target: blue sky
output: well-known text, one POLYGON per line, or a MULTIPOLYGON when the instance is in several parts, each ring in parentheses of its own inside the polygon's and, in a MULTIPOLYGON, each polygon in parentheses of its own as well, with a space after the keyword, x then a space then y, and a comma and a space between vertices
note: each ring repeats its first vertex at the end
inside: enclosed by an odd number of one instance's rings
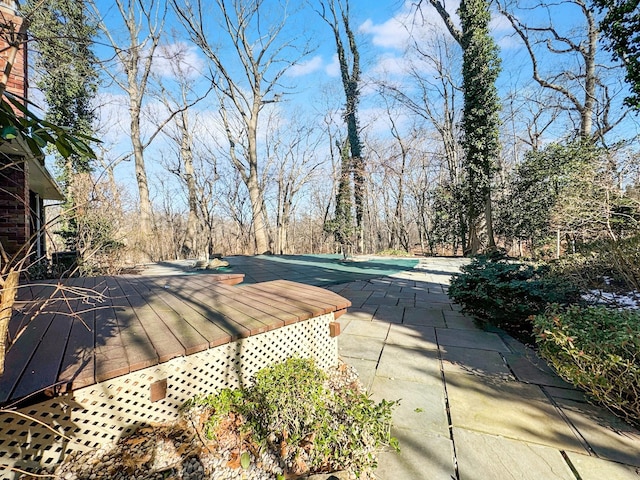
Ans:
MULTIPOLYGON (((358 46, 362 57, 363 83, 362 89, 361 124, 367 126, 371 132, 383 135, 387 126, 380 113, 382 107, 371 86, 372 79, 388 78, 401 86, 405 85, 408 57, 405 52, 410 39, 409 30, 426 45, 436 34, 446 32, 439 16, 431 7, 423 9, 424 23, 413 23, 415 12, 412 1, 406 2, 394 0, 351 0, 352 26, 357 33, 358 46)), ((292 7, 305 6, 299 13, 293 13, 287 34, 308 39, 316 48, 289 70, 282 82, 293 89, 291 95, 286 96, 288 101, 278 106, 281 115, 319 114, 328 107, 337 109, 342 105, 343 99, 333 37, 329 27, 303 2, 291 2, 292 7)), ((504 96, 511 90, 524 90, 531 87, 531 68, 521 44, 504 18, 495 16, 492 22, 492 30, 503 56, 503 71, 499 81, 499 87, 504 96)), ((126 134, 128 121, 122 92, 114 87, 101 91, 101 99, 109 105, 103 109, 103 123, 110 125, 104 135, 105 144, 113 144, 112 158, 129 150, 126 134)), ((192 66, 194 79, 207 63, 202 53, 182 35, 165 39, 165 47, 169 53, 178 52, 183 63, 192 66)), ((150 173, 163 174, 154 161, 167 152, 165 140, 159 136, 147 153, 150 173)), ((97 5, 105 16, 105 22, 118 36, 118 16, 112 1, 100 0, 97 5)), ((570 25, 578 18, 571 6, 554 16, 560 28, 571 34, 570 25)), ((172 61, 158 61, 155 72, 171 85, 172 61)), ((619 131, 625 136, 638 135, 637 117, 629 117, 619 131)), ((129 162, 122 165, 119 176, 133 187, 133 166, 129 162)), ((215 112, 210 112, 212 104, 204 102, 200 107, 202 111, 201 122, 206 123, 215 112)), ((275 7, 269 14, 279 17, 278 0, 268 0, 265 5, 275 7)), ((538 19, 531 12, 527 12, 527 21, 544 20, 544 15, 538 19)), ((447 8, 453 13, 457 7, 457 2, 448 2, 447 8)), ((162 116, 162 109, 150 102, 150 108, 162 116)), ((169 20, 168 27, 180 31, 179 24, 169 20)), ((542 66, 550 66, 551 59, 542 59, 542 66)), ((109 55, 108 50, 100 48, 99 55, 109 55)))

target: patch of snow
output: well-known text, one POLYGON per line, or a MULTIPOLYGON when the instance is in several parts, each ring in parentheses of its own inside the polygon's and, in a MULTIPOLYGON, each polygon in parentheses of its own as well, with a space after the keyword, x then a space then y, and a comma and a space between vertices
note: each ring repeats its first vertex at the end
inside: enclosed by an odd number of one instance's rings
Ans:
POLYGON ((614 306, 623 309, 640 309, 640 292, 635 291, 624 294, 618 294, 611 292, 606 292, 599 290, 591 290, 587 293, 582 295, 582 298, 588 302, 596 304, 602 304, 614 306))

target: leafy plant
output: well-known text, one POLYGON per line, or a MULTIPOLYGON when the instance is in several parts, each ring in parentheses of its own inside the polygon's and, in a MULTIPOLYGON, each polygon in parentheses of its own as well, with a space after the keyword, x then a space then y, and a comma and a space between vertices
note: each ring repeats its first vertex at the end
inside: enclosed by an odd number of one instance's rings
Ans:
POLYGON ((450 298, 463 307, 463 311, 482 321, 504 329, 517 338, 528 343, 533 341, 531 316, 542 313, 548 305, 553 303, 566 304, 577 301, 579 292, 573 284, 559 277, 551 275, 549 265, 522 263, 511 261, 499 254, 492 257, 484 256, 475 257, 471 263, 460 268, 462 273, 453 276, 448 292, 450 298))
POLYGON ((0 144, 16 139, 24 142, 34 156, 39 157, 43 155, 44 148, 48 145, 56 149, 63 158, 75 154, 81 155, 91 158, 95 158, 95 154, 89 145, 89 142, 98 142, 98 140, 87 135, 79 134, 71 135, 67 129, 41 119, 23 104, 31 102, 4 90, 3 96, 0 100, 0 144), (15 113, 14 109, 18 111, 20 116, 15 113))
POLYGON ((556 305, 546 313, 535 318, 535 333, 541 355, 549 361, 560 375, 575 385, 587 391, 592 397, 606 406, 615 413, 640 426, 640 312, 613 309, 601 306, 595 307, 572 306, 564 310, 556 305))
POLYGON ((250 388, 241 390, 223 390, 219 394, 201 398, 195 398, 191 404, 208 406, 212 413, 208 421, 207 436, 214 439, 219 426, 230 415, 244 420, 241 426, 250 443, 268 446, 279 455, 282 464, 294 474, 350 470, 357 473, 376 467, 375 449, 382 445, 390 445, 398 449, 397 441, 390 436, 391 415, 396 402, 384 401, 376 403, 352 385, 338 390, 329 387, 326 374, 309 359, 291 358, 286 361, 263 369, 254 376, 254 383, 250 388))

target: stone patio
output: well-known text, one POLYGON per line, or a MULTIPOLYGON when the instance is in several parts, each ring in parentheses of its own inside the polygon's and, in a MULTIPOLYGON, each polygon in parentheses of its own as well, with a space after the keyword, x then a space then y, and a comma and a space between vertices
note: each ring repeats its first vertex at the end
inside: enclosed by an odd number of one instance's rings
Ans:
POLYGON ((422 259, 416 268, 378 279, 327 287, 351 300, 354 306, 340 319, 343 332, 339 338, 339 353, 344 360, 357 368, 363 381, 375 399, 401 400, 395 413, 393 435, 399 439, 401 452, 382 452, 377 475, 380 480, 413 479, 502 480, 507 479, 640 480, 640 432, 621 421, 604 409, 590 405, 582 394, 557 376, 533 351, 505 334, 482 331, 447 300, 446 291, 451 274, 457 271, 463 259, 422 259))

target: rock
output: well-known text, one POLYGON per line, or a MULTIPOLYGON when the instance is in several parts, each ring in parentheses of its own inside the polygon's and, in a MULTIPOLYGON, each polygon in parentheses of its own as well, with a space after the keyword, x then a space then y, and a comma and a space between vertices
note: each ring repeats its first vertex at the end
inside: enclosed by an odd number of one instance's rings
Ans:
POLYGON ((208 262, 207 266, 206 264, 206 269, 215 269, 223 267, 227 267, 230 265, 227 261, 216 258, 215 258, 208 262))

